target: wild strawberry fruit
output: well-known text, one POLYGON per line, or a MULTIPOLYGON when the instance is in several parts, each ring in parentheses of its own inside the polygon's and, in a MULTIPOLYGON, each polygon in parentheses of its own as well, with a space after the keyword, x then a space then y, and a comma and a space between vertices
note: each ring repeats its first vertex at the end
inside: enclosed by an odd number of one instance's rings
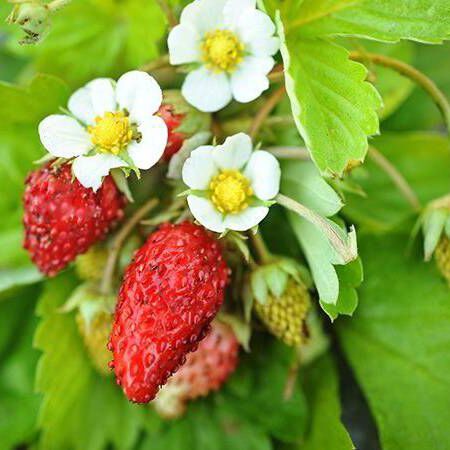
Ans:
POLYGON ((306 341, 307 335, 305 321, 311 305, 310 297, 306 286, 292 278, 290 278, 284 293, 279 297, 270 294, 264 304, 256 301, 255 308, 258 315, 262 321, 273 334, 288 345, 298 347, 306 341))
POLYGON ((168 142, 164 153, 162 159, 167 162, 180 150, 185 140, 186 139, 201 131, 207 131, 210 127, 210 115, 198 111, 186 102, 179 91, 173 90, 168 90, 164 92, 163 103, 159 109, 158 113, 165 122, 168 129, 168 142))
POLYGON ((24 223, 25 231, 24 248, 28 250, 33 261, 44 274, 52 277, 64 268, 80 254, 84 253, 94 244, 104 238, 107 234, 123 216, 124 212, 125 200, 124 196, 120 193, 111 177, 106 177, 101 188, 96 192, 81 185, 78 181, 73 179, 70 165, 66 164, 58 168, 53 168, 49 165, 33 172, 26 178, 26 187, 23 201, 24 205, 24 223))
POLYGON ((443 276, 448 282, 450 285, 450 238, 444 234, 441 238, 436 248, 435 253, 435 258, 437 266, 439 270, 443 276))
POLYGON ((238 362, 239 343, 230 327, 217 321, 213 321, 210 333, 199 344, 198 349, 187 356, 185 364, 169 379, 167 384, 160 390, 154 402, 154 407, 161 416, 169 419, 178 417, 184 413, 187 401, 208 395, 212 391, 218 390, 235 370, 238 362))
POLYGON ((217 313, 223 301, 229 270, 223 258, 219 242, 203 228, 192 223, 187 222, 177 225, 166 224, 150 236, 145 244, 136 254, 134 260, 126 270, 120 291, 110 343, 114 358, 112 365, 118 382, 130 400, 139 403, 147 403, 154 398, 160 386, 184 363, 187 354, 196 349, 198 344, 207 334, 210 323, 217 313))

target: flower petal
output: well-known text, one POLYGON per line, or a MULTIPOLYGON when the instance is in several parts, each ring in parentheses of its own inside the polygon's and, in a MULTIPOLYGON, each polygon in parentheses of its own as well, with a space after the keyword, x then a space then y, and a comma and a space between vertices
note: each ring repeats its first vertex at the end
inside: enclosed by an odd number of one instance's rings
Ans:
POLYGON ((238 231, 245 231, 250 229, 259 224, 267 215, 269 211, 269 207, 260 206, 255 207, 249 207, 240 213, 236 214, 230 214, 226 216, 224 222, 226 230, 227 229, 238 231))
POLYGON ((232 75, 231 80, 231 84, 233 96, 238 102, 246 103, 254 100, 259 97, 262 93, 269 88, 269 82, 267 75, 273 67, 274 63, 273 58, 269 57, 260 58, 258 57, 248 56, 241 64, 237 70, 232 75))
POLYGON ((279 193, 281 172, 278 160, 271 154, 265 151, 260 150, 253 153, 244 171, 245 176, 250 180, 252 188, 256 196, 257 197, 262 200, 271 200, 279 193))
POLYGON ((100 78, 91 81, 83 87, 74 92, 70 98, 68 103, 68 107, 71 113, 85 124, 90 125, 94 123, 94 119, 98 116, 103 116, 105 112, 116 111, 116 105, 114 84, 113 80, 106 78, 100 78))
POLYGON ((201 45, 201 37, 196 29, 189 25, 176 25, 171 31, 168 38, 168 45, 170 58, 170 62, 172 65, 176 65, 196 62, 201 60, 201 53, 200 49, 201 45))
POLYGON ((130 115, 130 119, 134 122, 143 122, 154 114, 160 108, 162 101, 162 91, 156 80, 151 76, 145 72, 141 71, 130 71, 121 76, 117 82, 116 95, 117 101, 121 108, 127 109, 130 115))
POLYGON ((134 142, 130 143, 127 149, 130 157, 137 168, 144 170, 148 170, 157 163, 163 154, 167 144, 168 134, 168 130, 163 118, 156 116, 149 116, 147 119, 139 124, 138 129, 142 136, 141 142, 134 142))
POLYGON ((214 112, 219 110, 226 106, 232 99, 230 81, 225 73, 214 73, 203 67, 190 73, 186 78, 182 88, 182 93, 186 100, 198 109, 204 112, 214 112))
POLYGON ((64 115, 51 115, 42 120, 39 125, 38 130, 41 142, 49 153, 56 157, 70 158, 84 154, 93 147, 89 134, 82 125, 79 124, 74 118, 64 115))
POLYGON ((214 160, 217 166, 221 169, 233 169, 237 170, 241 169, 250 158, 253 147, 251 137, 244 133, 239 133, 235 135, 228 137, 222 145, 216 147, 213 153, 214 160))
POLYGON ((270 17, 262 11, 255 9, 245 10, 239 17, 238 33, 241 39, 247 44, 251 42, 262 38, 271 37, 275 34, 276 29, 274 24, 270 17))
POLYGON ((75 159, 72 166, 72 169, 75 176, 82 185, 87 188, 91 188, 96 192, 102 184, 103 178, 108 175, 111 169, 116 168, 129 166, 126 162, 122 160, 118 157, 111 154, 97 154, 92 156, 81 156, 75 159))
POLYGON ((206 228, 217 233, 221 233, 225 231, 225 227, 224 222, 222 215, 214 206, 208 199, 200 197, 194 195, 190 195, 186 198, 191 212, 195 219, 199 222, 206 228))
POLYGON ((202 35, 206 32, 219 28, 223 23, 223 10, 226 0, 197 0, 187 5, 184 9, 180 18, 180 23, 183 25, 188 24, 194 27, 202 35))
POLYGON ((256 8, 256 0, 227 0, 225 5, 223 9, 224 23, 226 27, 234 31, 238 25, 243 14, 250 11, 254 11, 256 8))
POLYGON ((214 146, 201 146, 192 152, 190 156, 183 165, 182 174, 183 182, 192 189, 203 190, 208 190, 210 182, 213 177, 218 171, 218 169, 214 162, 213 155, 212 157, 214 146))

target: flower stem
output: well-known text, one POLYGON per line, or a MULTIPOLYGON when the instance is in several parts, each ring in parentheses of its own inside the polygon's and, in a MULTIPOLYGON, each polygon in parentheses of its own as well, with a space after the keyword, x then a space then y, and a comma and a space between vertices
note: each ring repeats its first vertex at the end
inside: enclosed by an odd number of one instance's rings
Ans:
POLYGON ((261 232, 253 233, 251 230, 248 234, 255 250, 261 263, 264 264, 268 263, 272 259, 271 254, 266 245, 260 233, 261 232))
POLYGON ((166 17, 170 28, 171 28, 175 27, 178 23, 178 22, 174 14, 172 7, 168 4, 167 0, 156 0, 166 17))
POLYGON ((450 105, 448 100, 445 95, 432 80, 420 71, 408 64, 394 58, 379 54, 356 51, 350 52, 350 59, 363 63, 369 61, 375 64, 383 66, 394 70, 413 81, 424 89, 432 98, 443 115, 444 121, 449 133, 450 133, 450 105))
POLYGON ((253 140, 256 137, 266 119, 277 105, 281 101, 285 94, 285 86, 283 85, 273 92, 269 97, 264 105, 255 117, 249 129, 248 133, 253 140))
POLYGON ((412 188, 404 177, 392 163, 379 151, 373 147, 369 147, 368 155, 376 165, 378 165, 389 177, 415 211, 420 211, 422 207, 420 201, 415 193, 412 188))
POLYGON ((137 210, 116 234, 112 242, 101 282, 100 289, 101 293, 105 295, 110 294, 112 286, 112 281, 118 258, 121 250, 126 240, 135 227, 151 210, 155 208, 158 203, 158 199, 151 199, 137 210))
POLYGON ((310 154, 307 148, 302 147, 288 146, 282 146, 278 147, 270 147, 265 149, 279 159, 293 159, 307 161, 311 160, 310 154))
POLYGON ((357 255, 356 235, 353 229, 344 235, 344 232, 340 233, 337 225, 321 216, 319 214, 300 203, 282 194, 278 194, 275 199, 277 203, 302 217, 321 230, 328 239, 330 243, 336 251, 341 257, 344 263, 347 263, 356 259, 357 255))
POLYGON ((139 70, 146 72, 153 72, 153 71, 167 67, 170 67, 169 55, 164 55, 142 66, 141 66, 139 70))

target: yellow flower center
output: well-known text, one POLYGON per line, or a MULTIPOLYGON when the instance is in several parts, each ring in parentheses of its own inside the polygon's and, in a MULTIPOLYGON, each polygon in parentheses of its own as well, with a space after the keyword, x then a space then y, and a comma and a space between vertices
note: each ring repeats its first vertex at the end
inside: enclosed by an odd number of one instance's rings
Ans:
POLYGON ((238 64, 242 61, 244 52, 244 46, 233 32, 226 30, 215 30, 206 34, 202 44, 203 59, 209 69, 218 72, 231 72, 235 70, 238 64))
POLYGON ((240 172, 236 170, 224 170, 213 178, 210 184, 211 199, 217 210, 224 214, 225 213, 229 213, 233 214, 238 213, 250 206, 248 202, 253 193, 249 180, 240 172))
POLYGON ((99 116, 95 118, 95 125, 88 127, 88 132, 90 133, 93 144, 97 146, 99 150, 105 153, 111 153, 115 155, 119 154, 121 150, 125 148, 133 138, 133 131, 128 117, 124 112, 121 111, 117 112, 106 112, 103 117, 99 116))

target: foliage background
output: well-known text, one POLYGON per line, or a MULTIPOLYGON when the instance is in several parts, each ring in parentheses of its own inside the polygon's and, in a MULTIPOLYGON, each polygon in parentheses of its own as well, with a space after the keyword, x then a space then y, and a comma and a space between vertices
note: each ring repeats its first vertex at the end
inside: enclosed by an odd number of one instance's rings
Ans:
MULTIPOLYGON (((72 318, 57 312, 76 281, 70 272, 44 284, 21 248, 21 198, 24 177, 43 152, 36 133, 36 123, 65 103, 70 92, 95 76, 115 76, 150 61, 164 51, 165 18, 153 0, 77 0, 54 17, 52 31, 39 46, 19 47, 17 29, 2 24, 0 30, 0 156, 0 368, 0 449, 8 449, 23 444, 31 448, 96 450, 111 445, 119 449, 268 449, 347 450, 357 446, 360 450, 449 449, 450 391, 449 325, 450 319, 450 292, 432 264, 423 263, 419 242, 407 252, 409 233, 417 216, 382 171, 370 160, 351 176, 366 191, 367 199, 347 192, 344 218, 358 226, 360 250, 366 279, 359 291, 359 306, 353 317, 339 317, 333 325, 325 322, 332 341, 331 351, 303 370, 293 398, 287 402, 282 401, 282 391, 290 360, 289 350, 262 335, 255 338, 250 355, 243 355, 242 366, 223 391, 191 406, 187 417, 171 425, 163 422, 149 409, 128 404, 110 380, 100 379, 90 367, 72 318)), ((424 204, 450 191, 450 153, 438 111, 427 96, 407 80, 387 70, 369 67, 377 75, 375 84, 384 99, 380 137, 372 141, 404 175, 424 204)), ((340 37, 337 41, 344 46, 392 55, 416 66, 436 81, 445 93, 450 96, 450 44, 427 46, 407 41, 391 45, 340 37)), ((274 250, 301 255, 300 246, 293 247, 296 238, 291 229, 285 229, 274 250)), ((266 240, 287 221, 276 207, 264 229, 266 240)), ((292 126, 277 133, 277 142, 295 144, 302 143, 292 126)), ((11 6, 1 3, 0 16, 6 17, 11 6)), ((280 106, 279 114, 286 110, 287 104, 280 106)), ((305 46, 305 53, 316 49, 305 46)), ((441 18, 445 25, 450 17, 441 18)))

